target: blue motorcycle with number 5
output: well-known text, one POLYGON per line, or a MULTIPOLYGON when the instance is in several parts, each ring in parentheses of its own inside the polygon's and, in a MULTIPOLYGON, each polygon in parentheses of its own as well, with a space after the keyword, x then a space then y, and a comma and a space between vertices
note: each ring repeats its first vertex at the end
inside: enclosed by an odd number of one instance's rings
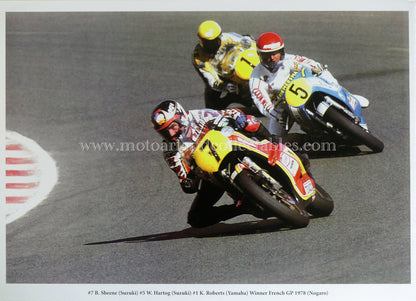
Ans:
POLYGON ((320 136, 324 135, 348 145, 365 145, 374 152, 381 152, 385 145, 369 131, 362 113, 362 109, 358 99, 341 86, 328 82, 321 77, 312 75, 313 74, 304 68, 292 74, 282 87, 279 96, 285 100, 287 105, 289 114, 286 123, 287 131, 296 121, 303 131, 314 136, 320 136))

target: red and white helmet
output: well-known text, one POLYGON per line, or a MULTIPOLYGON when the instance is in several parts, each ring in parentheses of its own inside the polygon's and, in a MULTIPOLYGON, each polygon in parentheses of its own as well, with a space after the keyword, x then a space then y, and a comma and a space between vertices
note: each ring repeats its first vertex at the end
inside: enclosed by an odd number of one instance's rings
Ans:
POLYGON ((262 34, 261 34, 257 40, 257 44, 256 44, 258 52, 274 52, 280 50, 284 48, 284 43, 281 37, 280 36, 273 32, 266 32, 262 34))
POLYGON ((274 53, 280 52, 283 58, 284 54, 284 43, 281 37, 277 34, 273 32, 265 32, 258 37, 256 44, 257 51, 259 55, 261 63, 267 68, 271 68, 272 67, 269 61, 270 56, 274 53))

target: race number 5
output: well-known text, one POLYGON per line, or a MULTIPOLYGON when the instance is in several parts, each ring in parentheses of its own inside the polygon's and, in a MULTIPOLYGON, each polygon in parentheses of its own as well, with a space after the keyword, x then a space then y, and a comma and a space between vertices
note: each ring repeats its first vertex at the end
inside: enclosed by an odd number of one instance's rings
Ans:
POLYGON ((298 78, 293 81, 288 88, 286 95, 285 93, 285 98, 288 104, 289 105, 293 107, 298 107, 304 105, 308 100, 312 93, 312 90, 310 85, 306 79, 304 78, 298 78))
POLYGON ((299 86, 295 88, 295 84, 294 83, 289 87, 289 91, 291 92, 302 99, 307 99, 309 95, 307 91, 301 87, 299 87, 299 86))

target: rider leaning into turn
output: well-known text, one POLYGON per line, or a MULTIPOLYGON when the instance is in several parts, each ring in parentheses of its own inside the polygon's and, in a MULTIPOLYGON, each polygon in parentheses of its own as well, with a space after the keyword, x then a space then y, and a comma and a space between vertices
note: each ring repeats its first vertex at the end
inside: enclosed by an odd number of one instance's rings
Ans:
MULTIPOLYGON (((281 137, 286 134, 285 122, 287 114, 286 110, 286 106, 279 94, 284 84, 294 72, 299 71, 304 67, 317 76, 319 76, 330 83, 338 84, 338 82, 326 68, 319 63, 313 60, 303 56, 290 54, 285 53, 285 47, 282 38, 277 34, 273 32, 265 32, 259 36, 256 42, 256 46, 261 63, 254 68, 249 81, 250 89, 253 100, 260 112, 270 119, 269 131, 274 135, 281 137)), ((359 101, 362 107, 367 107, 369 102, 366 98, 358 95, 354 95, 359 101)))
MULTIPOLYGON (((244 97, 238 97, 245 92, 240 90, 237 83, 224 79, 221 75, 221 63, 230 48, 237 45, 241 45, 245 48, 249 48, 256 43, 249 35, 242 35, 232 32, 223 32, 219 24, 214 21, 209 20, 201 23, 197 34, 199 42, 194 49, 193 58, 193 65, 204 81, 206 86, 205 91, 205 103, 206 107, 214 109, 224 109, 232 102, 244 102, 244 97)), ((247 91, 247 103, 243 103, 247 106, 251 106, 249 91, 247 91)))
POLYGON ((209 182, 202 179, 195 175, 192 169, 192 160, 186 156, 186 151, 194 145, 199 135, 205 126, 212 123, 212 127, 218 126, 220 121, 224 122, 224 117, 236 128, 247 133, 254 135, 260 139, 266 139, 270 137, 270 133, 254 116, 246 115, 238 109, 230 109, 219 111, 207 109, 185 111, 179 103, 173 100, 165 100, 158 104, 152 113, 152 121, 154 129, 163 137, 165 143, 169 144, 164 154, 164 157, 171 170, 175 172, 179 180, 182 190, 186 193, 197 193, 188 214, 188 223, 194 227, 203 227, 215 224, 242 214, 249 213, 248 208, 243 204, 238 203, 229 205, 213 206, 222 196, 225 190, 209 182))

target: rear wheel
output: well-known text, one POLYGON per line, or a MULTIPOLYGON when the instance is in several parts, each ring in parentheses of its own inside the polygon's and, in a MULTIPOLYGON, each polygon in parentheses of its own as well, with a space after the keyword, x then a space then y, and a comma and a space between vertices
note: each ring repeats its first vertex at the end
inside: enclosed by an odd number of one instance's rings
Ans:
POLYGON ((327 109, 324 115, 324 119, 329 122, 333 124, 335 127, 340 129, 342 133, 362 144, 364 144, 375 152, 381 152, 384 148, 383 142, 378 139, 371 134, 363 128, 357 124, 353 122, 343 114, 333 107, 332 106, 327 109))
MULTIPOLYGON (((252 174, 247 170, 243 170, 237 177, 235 180, 237 184, 250 198, 250 199, 263 208, 267 210, 272 214, 278 218, 283 220, 291 225, 295 227, 304 227, 308 225, 309 221, 309 217, 306 212, 295 205, 291 205, 292 209, 287 206, 283 201, 279 201, 268 192, 261 186, 256 182, 252 174)), ((288 198, 292 196, 287 195, 288 198)))

